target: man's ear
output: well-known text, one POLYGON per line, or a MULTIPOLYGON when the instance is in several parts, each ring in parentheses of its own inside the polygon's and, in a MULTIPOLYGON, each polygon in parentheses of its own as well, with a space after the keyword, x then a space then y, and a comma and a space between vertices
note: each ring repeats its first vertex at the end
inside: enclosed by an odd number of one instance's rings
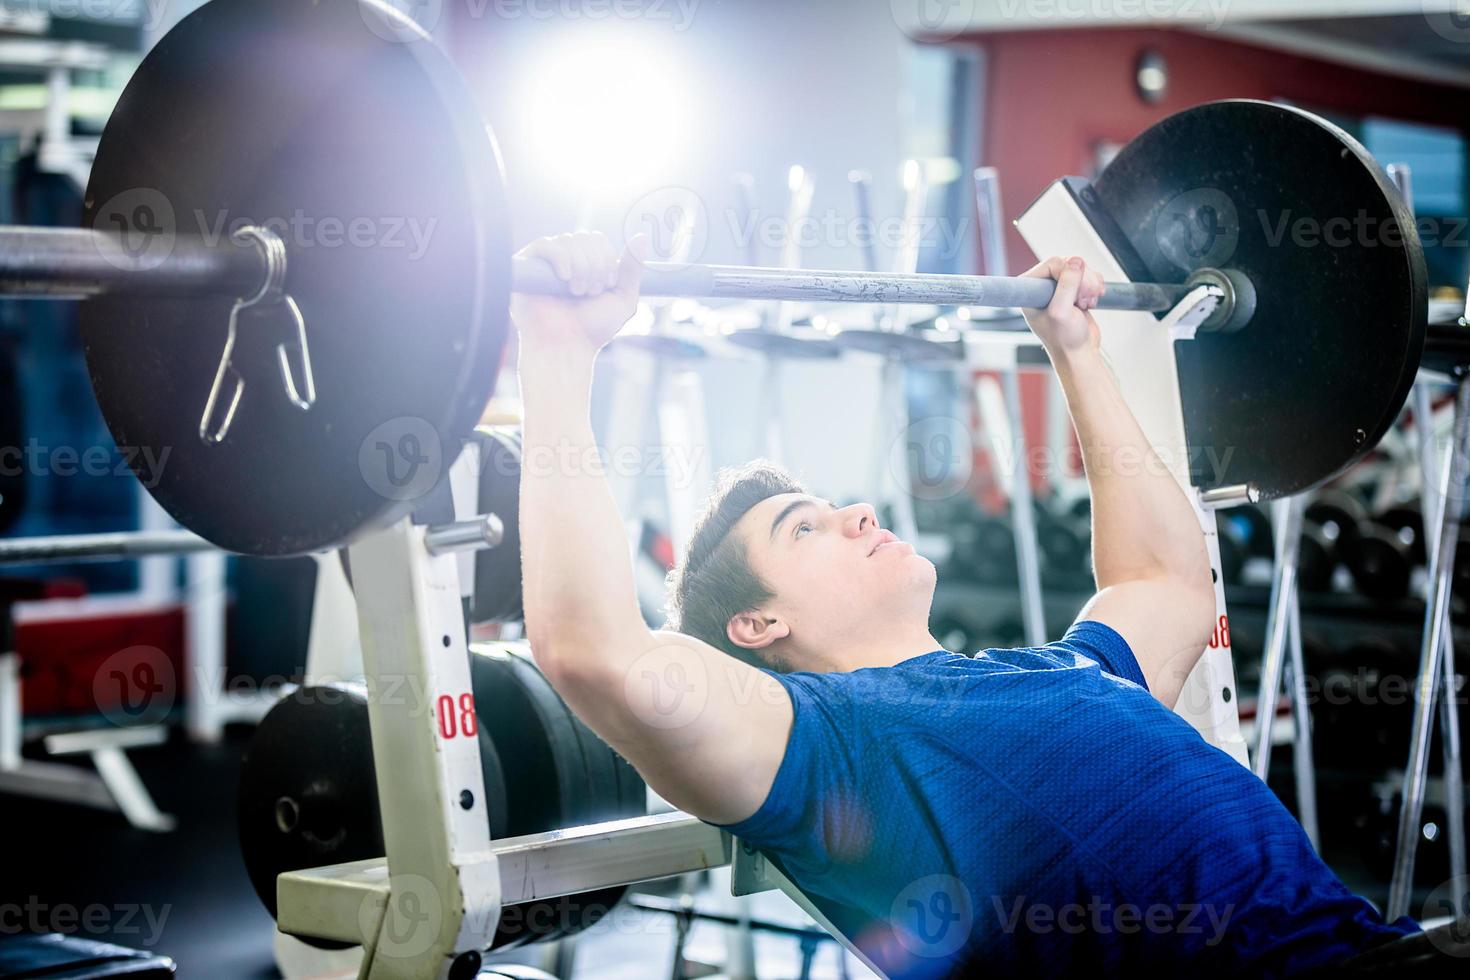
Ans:
POLYGON ((735 645, 747 649, 762 649, 790 634, 790 626, 783 621, 770 616, 758 610, 747 610, 731 618, 727 624, 727 636, 735 645))

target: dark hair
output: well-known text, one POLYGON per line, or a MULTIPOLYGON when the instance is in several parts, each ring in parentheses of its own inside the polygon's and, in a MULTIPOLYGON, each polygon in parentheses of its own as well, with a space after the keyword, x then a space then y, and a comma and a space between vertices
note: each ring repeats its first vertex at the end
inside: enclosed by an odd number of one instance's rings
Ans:
POLYGON ((767 601, 774 595, 750 567, 744 542, 729 533, 738 521, 754 506, 776 495, 807 492, 786 470, 766 460, 756 460, 740 467, 721 470, 705 510, 695 525, 686 554, 668 578, 669 627, 703 641, 743 661, 758 666, 767 666, 752 652, 733 643, 727 635, 727 624, 732 617, 767 601))

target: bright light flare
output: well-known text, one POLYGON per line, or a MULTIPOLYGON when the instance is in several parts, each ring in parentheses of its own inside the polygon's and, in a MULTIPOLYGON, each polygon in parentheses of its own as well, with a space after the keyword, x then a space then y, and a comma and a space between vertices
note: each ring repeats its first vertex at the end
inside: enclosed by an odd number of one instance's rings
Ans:
POLYGON ((579 196, 649 191, 676 164, 681 144, 691 133, 686 79, 658 47, 634 39, 602 38, 567 42, 551 50, 534 66, 524 88, 522 130, 534 153, 534 164, 550 179, 566 185, 579 196))

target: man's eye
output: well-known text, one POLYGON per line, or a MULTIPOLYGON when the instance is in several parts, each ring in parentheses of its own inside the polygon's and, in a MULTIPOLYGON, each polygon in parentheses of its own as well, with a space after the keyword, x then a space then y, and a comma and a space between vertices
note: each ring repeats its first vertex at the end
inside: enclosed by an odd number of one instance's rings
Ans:
POLYGON ((811 524, 807 522, 799 522, 795 531, 795 537, 800 538, 802 535, 803 531, 810 531, 814 529, 811 524))

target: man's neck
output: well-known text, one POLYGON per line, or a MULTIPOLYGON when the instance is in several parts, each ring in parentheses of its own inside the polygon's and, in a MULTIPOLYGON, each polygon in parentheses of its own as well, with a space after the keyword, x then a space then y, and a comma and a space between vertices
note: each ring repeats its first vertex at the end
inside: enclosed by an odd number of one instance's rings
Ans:
POLYGON ((915 657, 941 650, 943 646, 929 631, 926 624, 911 629, 871 634, 842 643, 839 648, 814 658, 822 665, 813 669, 829 672, 844 672, 864 668, 889 667, 915 657))

